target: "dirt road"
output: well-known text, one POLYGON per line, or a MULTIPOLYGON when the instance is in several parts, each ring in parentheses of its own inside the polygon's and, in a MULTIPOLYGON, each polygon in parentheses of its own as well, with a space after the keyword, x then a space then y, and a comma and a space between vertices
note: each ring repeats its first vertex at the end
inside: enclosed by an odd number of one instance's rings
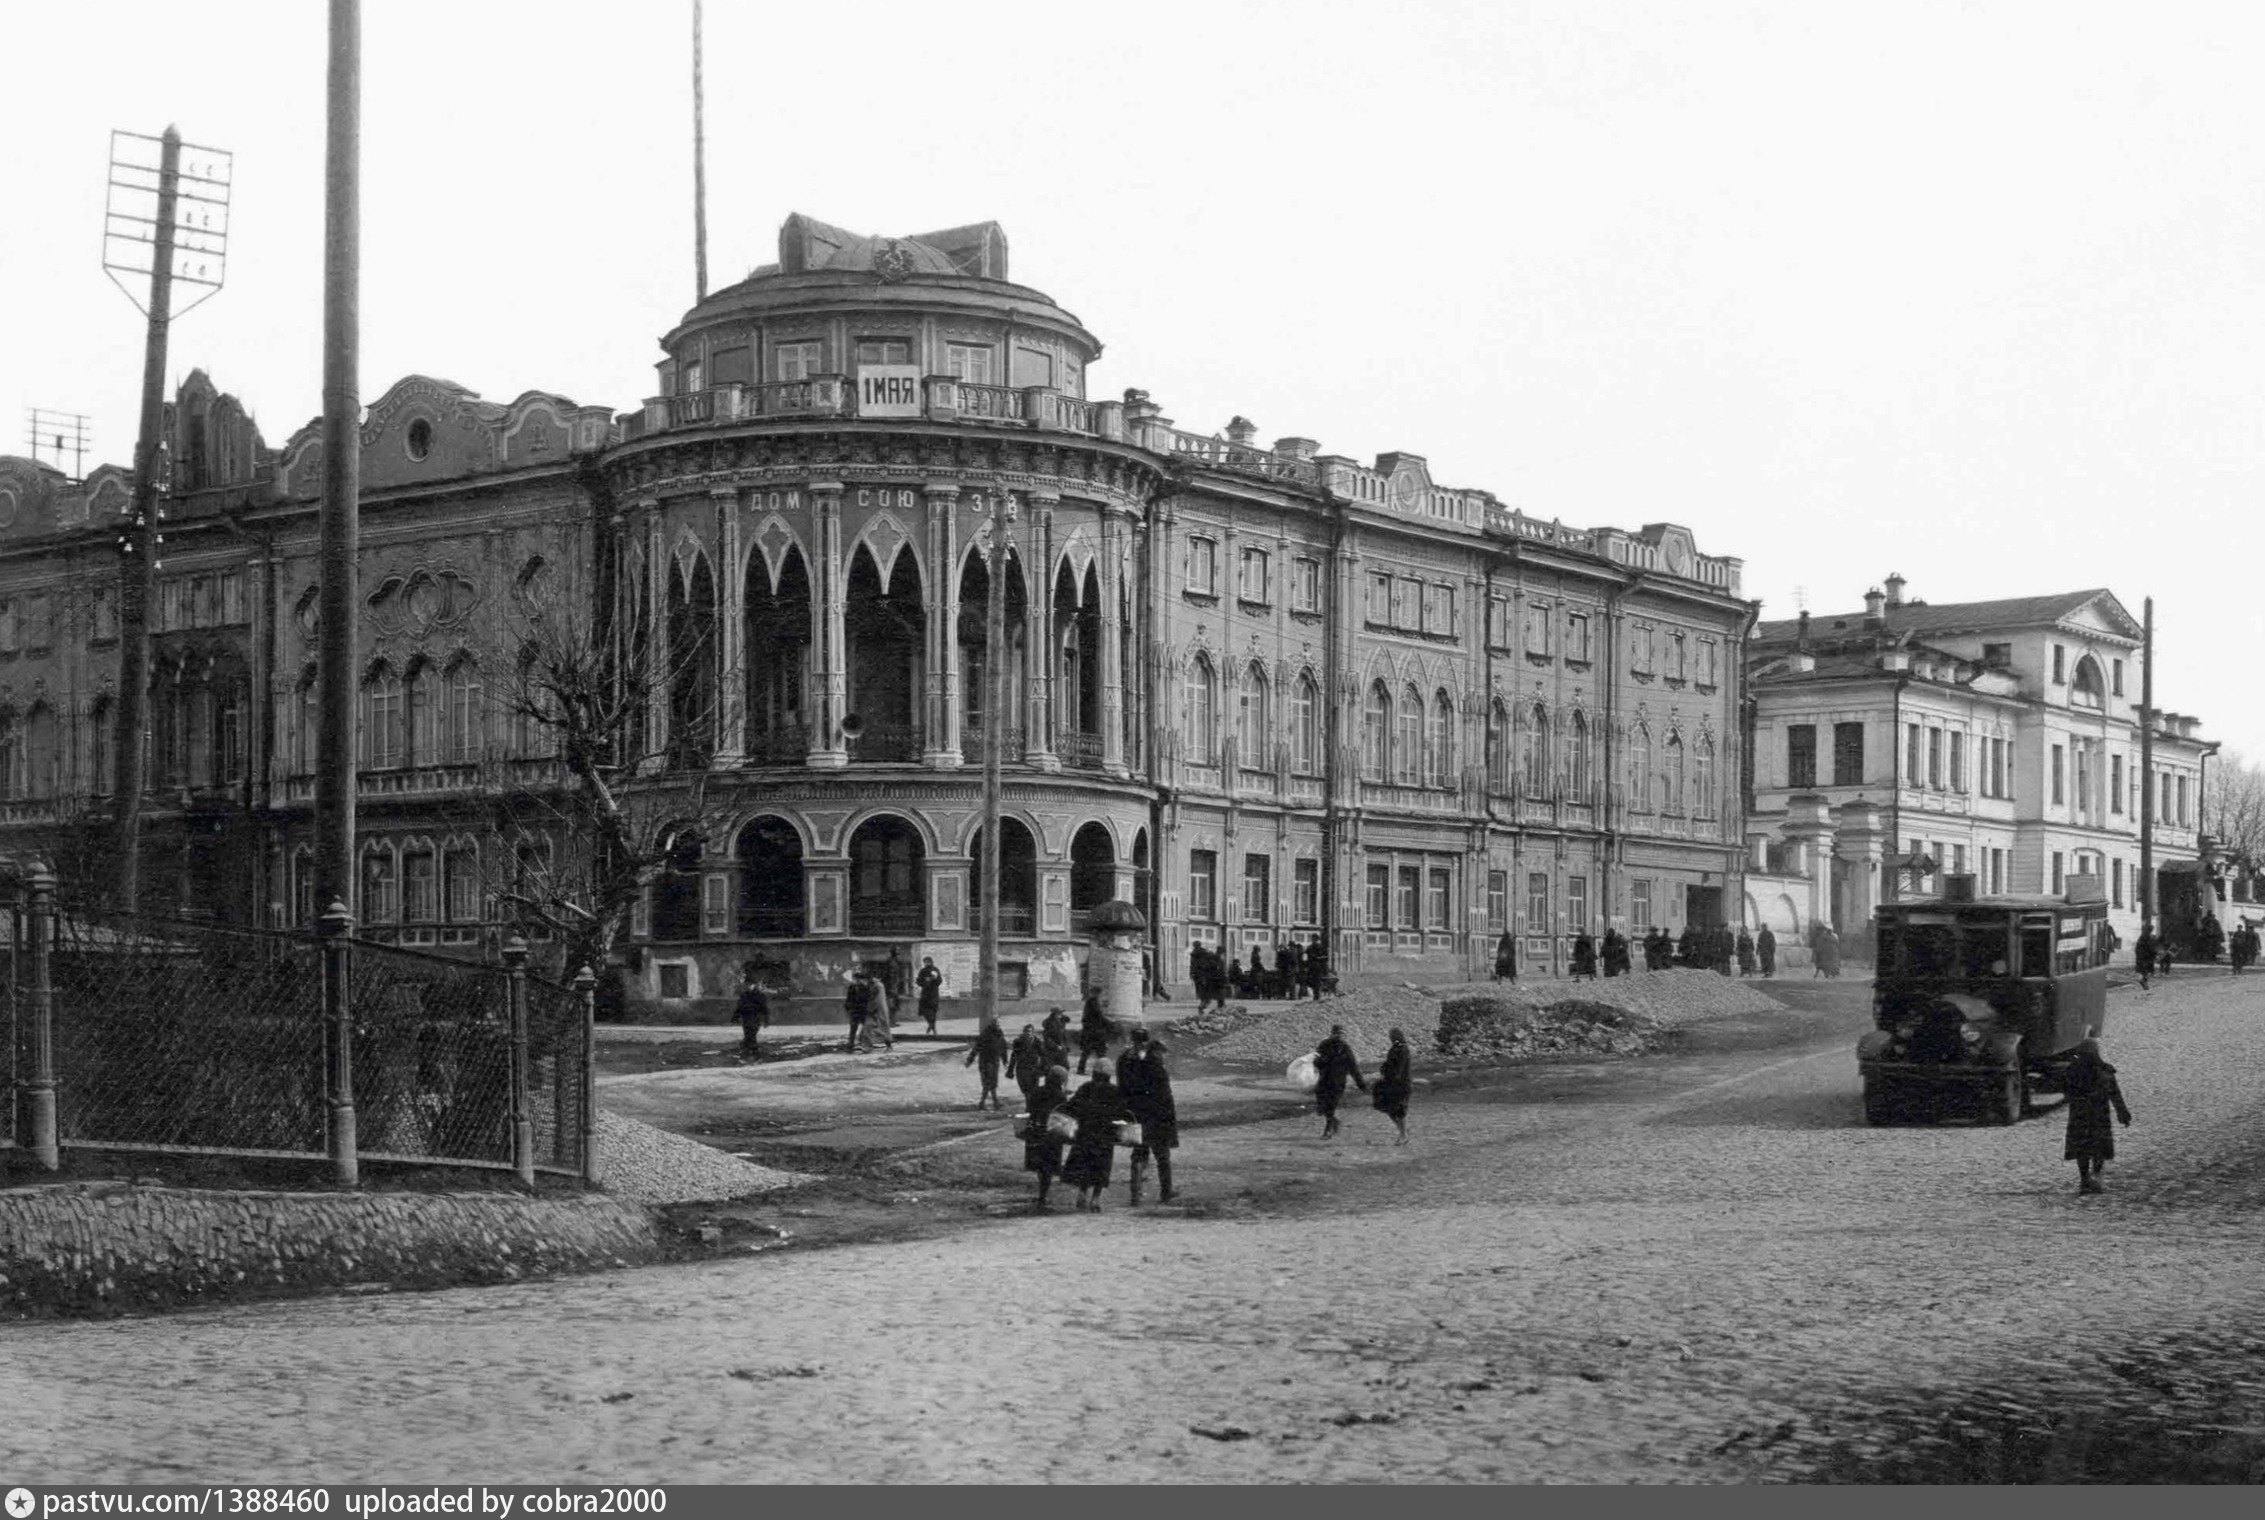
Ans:
MULTIPOLYGON (((0 1333, 0 1473, 12 1481, 1686 1480, 1885 1472, 1926 1455, 2036 1477, 2098 1421, 2158 1421, 2196 1452, 2264 1413, 2258 1093, 2265 1066, 2265 978, 2194 977, 2114 995, 2110 1044, 2138 1118, 2101 1198, 2078 1197, 2055 1114, 2005 1128, 1866 1129, 1859 1116, 1852 1053, 1863 988, 1806 984, 1807 1023, 1713 1026, 1681 1057, 1613 1067, 1557 1067, 1419 1102, 1413 1146, 1365 1111, 1328 1147, 1305 1117, 1194 1132, 1182 1163, 1193 1208, 1076 1214, 1009 1218, 935 1238, 480 1290, 243 1308, 159 1320, 21 1325, 0 1333)), ((1006 1166, 1014 1145, 996 1134, 958 1143, 1006 1166)))

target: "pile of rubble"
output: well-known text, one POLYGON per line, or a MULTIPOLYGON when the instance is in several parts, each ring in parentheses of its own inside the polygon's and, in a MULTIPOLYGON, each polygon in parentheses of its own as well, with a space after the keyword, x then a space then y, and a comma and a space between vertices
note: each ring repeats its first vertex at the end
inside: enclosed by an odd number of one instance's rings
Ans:
POLYGON ((1364 1066, 1382 1060, 1391 1027, 1401 1027, 1418 1057, 1434 1053, 1466 1059, 1507 1059, 1570 1053, 1633 1055, 1657 1048, 1665 1030, 1678 1025, 1781 1008, 1753 984, 1703 970, 1681 969, 1598 980, 1529 980, 1426 989, 1409 984, 1363 988, 1323 1000, 1252 1008, 1237 1004, 1175 1023, 1175 1042, 1203 1048, 1206 1055, 1222 1059, 1288 1063, 1311 1050, 1338 1024, 1364 1066))
POLYGON ((1555 1055, 1636 1056, 1651 1053, 1662 1045, 1668 1026, 1659 1019, 1598 1002, 1574 999, 1539 1008, 1483 996, 1450 998, 1444 1002, 1437 1034, 1437 1053, 1453 1060, 1516 1060, 1555 1055))
MULTIPOLYGON (((1234 1019, 1235 1009, 1228 1010, 1233 1029, 1206 1046, 1205 1054, 1223 1059, 1260 1061, 1285 1064, 1313 1050, 1335 1024, 1344 1026, 1346 1038, 1365 1068, 1381 1061, 1389 1043, 1389 1029, 1400 1026, 1417 1054, 1433 1050, 1442 1010, 1437 997, 1411 985, 1364 988, 1323 999, 1271 1006, 1245 1018, 1234 1019)), ((1205 1038, 1183 1023, 1177 1027, 1181 1038, 1199 1042, 1205 1038)))
POLYGON ((1437 989, 1443 1001, 1476 998, 1532 1009, 1546 1009, 1577 1000, 1647 1017, 1669 1026, 1740 1015, 1777 1011, 1783 1006, 1760 990, 1763 983, 1727 977, 1702 969, 1678 968, 1599 979, 1528 979, 1512 982, 1484 982, 1437 989))
POLYGON ((702 1143, 602 1109, 598 1116, 597 1136, 602 1188, 616 1198, 646 1204, 718 1201, 762 1193, 808 1180, 805 1176, 761 1166, 702 1143))

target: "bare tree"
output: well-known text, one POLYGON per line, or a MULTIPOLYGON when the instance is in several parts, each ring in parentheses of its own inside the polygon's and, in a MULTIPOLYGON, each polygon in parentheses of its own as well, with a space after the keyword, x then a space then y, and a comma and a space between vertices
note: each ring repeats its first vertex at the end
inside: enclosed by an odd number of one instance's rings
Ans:
POLYGON ((2219 755, 2211 768, 2205 801, 2209 834, 2251 868, 2265 866, 2265 770, 2233 751, 2219 755))
POLYGON ((521 588, 513 607, 517 652, 497 704, 515 739, 521 773, 503 792, 491 822, 507 848, 489 852, 488 889, 510 916, 547 932, 561 952, 556 971, 610 967, 636 904, 673 856, 718 837, 743 787, 735 778, 709 769, 723 710, 712 616, 674 619, 655 639, 636 618, 619 630, 593 610, 588 599, 554 595, 540 580, 521 588), (648 721, 657 704, 668 716, 665 726, 648 721))

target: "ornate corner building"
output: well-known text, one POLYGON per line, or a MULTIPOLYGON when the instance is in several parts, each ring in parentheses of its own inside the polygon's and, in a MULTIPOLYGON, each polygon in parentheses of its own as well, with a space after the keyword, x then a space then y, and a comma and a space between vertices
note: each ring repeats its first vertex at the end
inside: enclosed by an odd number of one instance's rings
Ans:
MULTIPOLYGON (((1006 237, 994 223, 905 238, 863 238, 796 215, 781 228, 779 260, 699 302, 663 340, 657 396, 621 417, 538 392, 504 406, 413 376, 370 407, 362 432, 361 905, 365 928, 433 946, 478 946, 495 913, 502 803, 560 783, 544 734, 506 712, 517 616, 531 605, 577 607, 652 653, 636 774, 624 777, 671 846, 631 931, 647 991, 665 999, 721 996, 750 958, 785 963, 812 990, 893 949, 935 958, 954 994, 974 977, 983 738, 995 732, 1004 758, 999 923, 1010 992, 1064 996, 1079 984, 1089 912, 1119 896, 1144 907, 1163 977, 1177 985, 1193 943, 1237 953, 1327 939, 1340 974, 1462 975, 1514 931, 1530 965, 1562 962, 1577 931, 1719 919, 1741 900, 1740 722, 1751 606, 1739 598, 1739 560, 1700 554, 1683 527, 1574 529, 1434 481, 1420 456, 1389 452, 1368 466, 1235 419, 1220 435, 1181 431, 1144 392, 1089 398, 1100 342, 1049 296, 1009 281, 1006 237), (1005 635, 996 650, 985 618, 993 564, 1004 564, 1005 635)), ((194 374, 173 409, 149 799, 152 890, 248 922, 305 921, 309 896, 319 428, 270 451, 237 404, 194 374)), ((104 804, 116 646, 114 528, 128 484, 112 469, 73 483, 27 460, 0 461, 0 828, 53 841, 104 804)))

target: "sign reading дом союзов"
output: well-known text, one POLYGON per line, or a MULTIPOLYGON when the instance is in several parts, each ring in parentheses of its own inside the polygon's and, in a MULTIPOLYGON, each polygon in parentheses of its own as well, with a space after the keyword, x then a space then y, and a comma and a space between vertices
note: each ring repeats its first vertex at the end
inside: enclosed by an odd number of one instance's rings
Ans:
POLYGON ((907 365, 866 365, 859 368, 857 384, 857 415, 861 417, 918 417, 921 413, 921 377, 918 367, 907 365))

